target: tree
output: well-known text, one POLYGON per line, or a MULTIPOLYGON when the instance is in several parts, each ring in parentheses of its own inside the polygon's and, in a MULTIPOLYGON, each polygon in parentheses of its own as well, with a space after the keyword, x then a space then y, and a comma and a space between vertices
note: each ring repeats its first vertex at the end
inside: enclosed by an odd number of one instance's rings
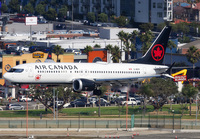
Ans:
POLYGON ((127 63, 129 61, 130 57, 130 50, 132 51, 136 51, 135 44, 135 39, 137 35, 137 31, 133 31, 130 35, 130 33, 123 32, 125 31, 120 31, 117 35, 121 41, 122 44, 122 41, 124 45, 123 48, 128 55, 127 63))
POLYGON ((108 45, 107 45, 105 49, 107 49, 111 55, 111 58, 114 63, 119 63, 119 59, 121 58, 120 51, 119 47, 115 45, 114 47, 110 44, 108 45))
MULTIPOLYGON (((124 38, 123 37, 125 32, 123 30, 121 31, 117 34, 117 35, 121 41, 121 52, 122 50, 122 44, 124 40, 124 38)), ((122 56, 122 51, 120 55, 122 56)), ((121 60, 122 62, 122 59, 121 60)))
POLYGON ((52 111, 53 112, 54 112, 53 109, 54 111, 54 106, 53 104, 54 100, 53 91, 55 91, 55 95, 56 95, 58 91, 58 100, 62 100, 63 102, 63 104, 57 107, 59 109, 57 109, 58 111, 62 109, 64 104, 67 102, 69 102, 68 100, 70 99, 71 101, 72 89, 70 88, 65 86, 61 86, 54 88, 56 87, 47 87, 49 88, 38 86, 40 85, 34 85, 30 86, 30 89, 33 94, 34 92, 34 96, 36 100, 37 99, 46 107, 46 111, 48 109, 52 111))
POLYGON ((88 21, 93 23, 94 21, 95 23, 95 13, 91 12, 88 12, 87 15, 87 19, 88 21))
POLYGON ((139 26, 142 30, 142 31, 146 32, 152 30, 154 27, 155 26, 151 23, 145 23, 147 24, 142 24, 139 26))
POLYGON ((172 64, 172 48, 176 48, 176 44, 171 40, 168 41, 168 46, 166 46, 170 49, 171 57, 171 66, 172 64))
POLYGON ((131 42, 132 35, 128 33, 124 33, 124 37, 123 35, 124 40, 123 41, 124 45, 124 49, 125 51, 128 55, 127 63, 128 61, 129 63, 130 57, 130 48, 132 50, 134 46, 131 42))
POLYGON ((196 64, 199 60, 200 56, 200 52, 197 50, 199 49, 194 46, 191 46, 187 51, 186 56, 188 61, 193 64, 193 76, 194 78, 194 74, 195 62, 196 64))
POLYGON ((60 54, 63 54, 64 52, 64 50, 61 46, 57 45, 53 48, 53 53, 55 53, 57 57, 57 62, 59 62, 58 58, 60 54))
POLYGON ((41 4, 39 4, 36 6, 35 13, 36 11, 36 15, 44 15, 45 13, 45 6, 41 4))
POLYGON ((19 12, 20 11, 20 7, 19 2, 18 0, 11 0, 8 5, 8 9, 9 8, 11 13, 19 12))
POLYGON ((86 53, 87 57, 89 57, 89 52, 93 51, 93 48, 91 46, 87 45, 84 49, 83 52, 86 53))
POLYGON ((112 57, 112 61, 115 63, 119 63, 119 59, 121 58, 120 51, 119 47, 115 45, 112 49, 111 51, 112 57))
POLYGON ((102 14, 98 14, 98 21, 101 22, 108 22, 108 15, 104 13, 100 13, 102 14))
POLYGON ((145 54, 147 50, 148 50, 151 45, 153 38, 153 33, 150 31, 146 31, 146 32, 139 35, 139 37, 142 43, 142 48, 141 49, 143 54, 145 54))
POLYGON ((192 97, 193 97, 198 93, 198 89, 195 87, 189 84, 185 86, 182 90, 183 97, 184 96, 185 96, 190 99, 190 117, 191 115, 191 106, 192 102, 191 101, 192 97))
POLYGON ((101 114, 101 108, 100 110, 101 106, 100 103, 101 105, 101 99, 100 98, 104 96, 104 94, 107 90, 106 86, 101 86, 100 89, 102 93, 100 93, 102 94, 98 96, 99 101, 98 104, 99 104, 98 111, 98 115, 100 118, 101 114))
POLYGON ((2 4, 1 7, 1 12, 3 13, 7 12, 8 8, 6 4, 2 4))
POLYGON ((101 45, 97 44, 96 45, 95 43, 94 48, 101 48, 101 45))
POLYGON ((164 23, 160 23, 159 25, 158 23, 157 30, 158 31, 160 31, 158 32, 162 31, 162 29, 167 25, 164 23))
POLYGON ((176 82, 174 82, 169 79, 153 78, 151 78, 150 83, 151 88, 153 93, 152 96, 154 100, 151 103, 152 106, 153 104, 154 109, 157 110, 163 106, 167 101, 167 98, 173 94, 174 94, 178 93, 178 89, 175 83, 176 82))
POLYGON ((49 9, 45 15, 46 19, 49 20, 53 20, 51 21, 56 20, 57 14, 55 9, 51 8, 49 8, 49 9))
MULTIPOLYGON (((138 31, 134 30, 131 34, 132 36, 131 40, 132 44, 131 50, 132 52, 136 52, 136 47, 135 46, 136 42, 136 38, 138 35, 138 31)), ((134 58, 135 58, 135 57, 134 56, 134 58)))
POLYGON ((116 17, 115 21, 118 25, 119 27, 123 27, 129 22, 127 18, 128 17, 122 16, 121 16, 117 18, 116 17))
POLYGON ((34 9, 31 3, 28 3, 24 8, 24 9, 26 12, 27 13, 34 13, 34 9))
POLYGON ((151 85, 147 83, 146 83, 142 84, 142 85, 139 90, 139 93, 144 96, 144 100, 143 105, 144 114, 145 116, 146 107, 147 101, 146 103, 146 98, 152 96, 153 94, 153 90, 151 89, 151 85))
POLYGON ((61 18, 65 18, 67 16, 67 12, 68 10, 67 6, 61 6, 63 7, 59 10, 58 17, 61 18))

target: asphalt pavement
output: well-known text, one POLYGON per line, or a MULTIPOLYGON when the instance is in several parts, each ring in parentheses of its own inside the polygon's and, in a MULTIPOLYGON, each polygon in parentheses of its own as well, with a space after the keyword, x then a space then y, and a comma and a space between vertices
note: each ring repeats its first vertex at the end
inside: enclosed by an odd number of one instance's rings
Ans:
POLYGON ((31 136, 37 139, 38 138, 42 137, 47 138, 69 138, 73 139, 78 138, 86 138, 84 139, 91 138, 110 138, 131 139, 179 139, 199 139, 200 137, 200 132, 193 132, 192 130, 188 131, 178 131, 174 133, 170 130, 155 130, 149 129, 137 128, 132 131, 121 130, 111 129, 79 129, 81 130, 73 129, 69 129, 71 130, 65 129, 28 129, 28 131, 25 129, 0 129, 0 138, 12 137, 16 137, 18 138, 26 136, 26 135, 31 136))

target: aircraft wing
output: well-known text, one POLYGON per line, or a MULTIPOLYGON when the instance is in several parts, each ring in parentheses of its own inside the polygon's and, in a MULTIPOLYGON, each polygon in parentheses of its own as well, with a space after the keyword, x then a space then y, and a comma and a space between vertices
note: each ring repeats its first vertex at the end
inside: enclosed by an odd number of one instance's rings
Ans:
POLYGON ((160 77, 160 75, 155 75, 157 76, 144 76, 132 78, 119 78, 105 79, 94 79, 95 83, 98 84, 102 84, 106 85, 111 84, 123 86, 121 85, 133 84, 131 83, 136 82, 144 80, 145 78, 160 77))

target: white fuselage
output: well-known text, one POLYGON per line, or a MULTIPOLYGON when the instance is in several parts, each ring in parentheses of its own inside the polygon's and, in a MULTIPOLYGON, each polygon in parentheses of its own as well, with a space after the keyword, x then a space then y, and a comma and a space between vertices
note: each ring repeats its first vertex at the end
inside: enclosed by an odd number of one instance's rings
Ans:
POLYGON ((158 76, 162 73, 166 71, 168 67, 167 66, 159 65, 138 64, 118 63, 109 63, 111 64, 105 63, 31 63, 27 64, 24 64, 13 67, 14 71, 10 71, 4 74, 4 78, 8 81, 12 83, 27 84, 35 83, 42 84, 62 84, 73 83, 74 80, 79 79, 86 79, 95 81, 102 81, 125 80, 137 79, 136 80, 143 78, 148 78, 158 76), (160 68, 160 70, 154 70, 157 69, 160 68))

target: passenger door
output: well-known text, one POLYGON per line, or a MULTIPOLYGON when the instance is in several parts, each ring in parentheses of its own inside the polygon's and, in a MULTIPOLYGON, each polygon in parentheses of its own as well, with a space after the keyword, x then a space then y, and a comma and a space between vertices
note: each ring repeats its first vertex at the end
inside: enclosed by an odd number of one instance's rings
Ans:
POLYGON ((28 66, 28 77, 33 77, 33 67, 32 66, 28 66))

